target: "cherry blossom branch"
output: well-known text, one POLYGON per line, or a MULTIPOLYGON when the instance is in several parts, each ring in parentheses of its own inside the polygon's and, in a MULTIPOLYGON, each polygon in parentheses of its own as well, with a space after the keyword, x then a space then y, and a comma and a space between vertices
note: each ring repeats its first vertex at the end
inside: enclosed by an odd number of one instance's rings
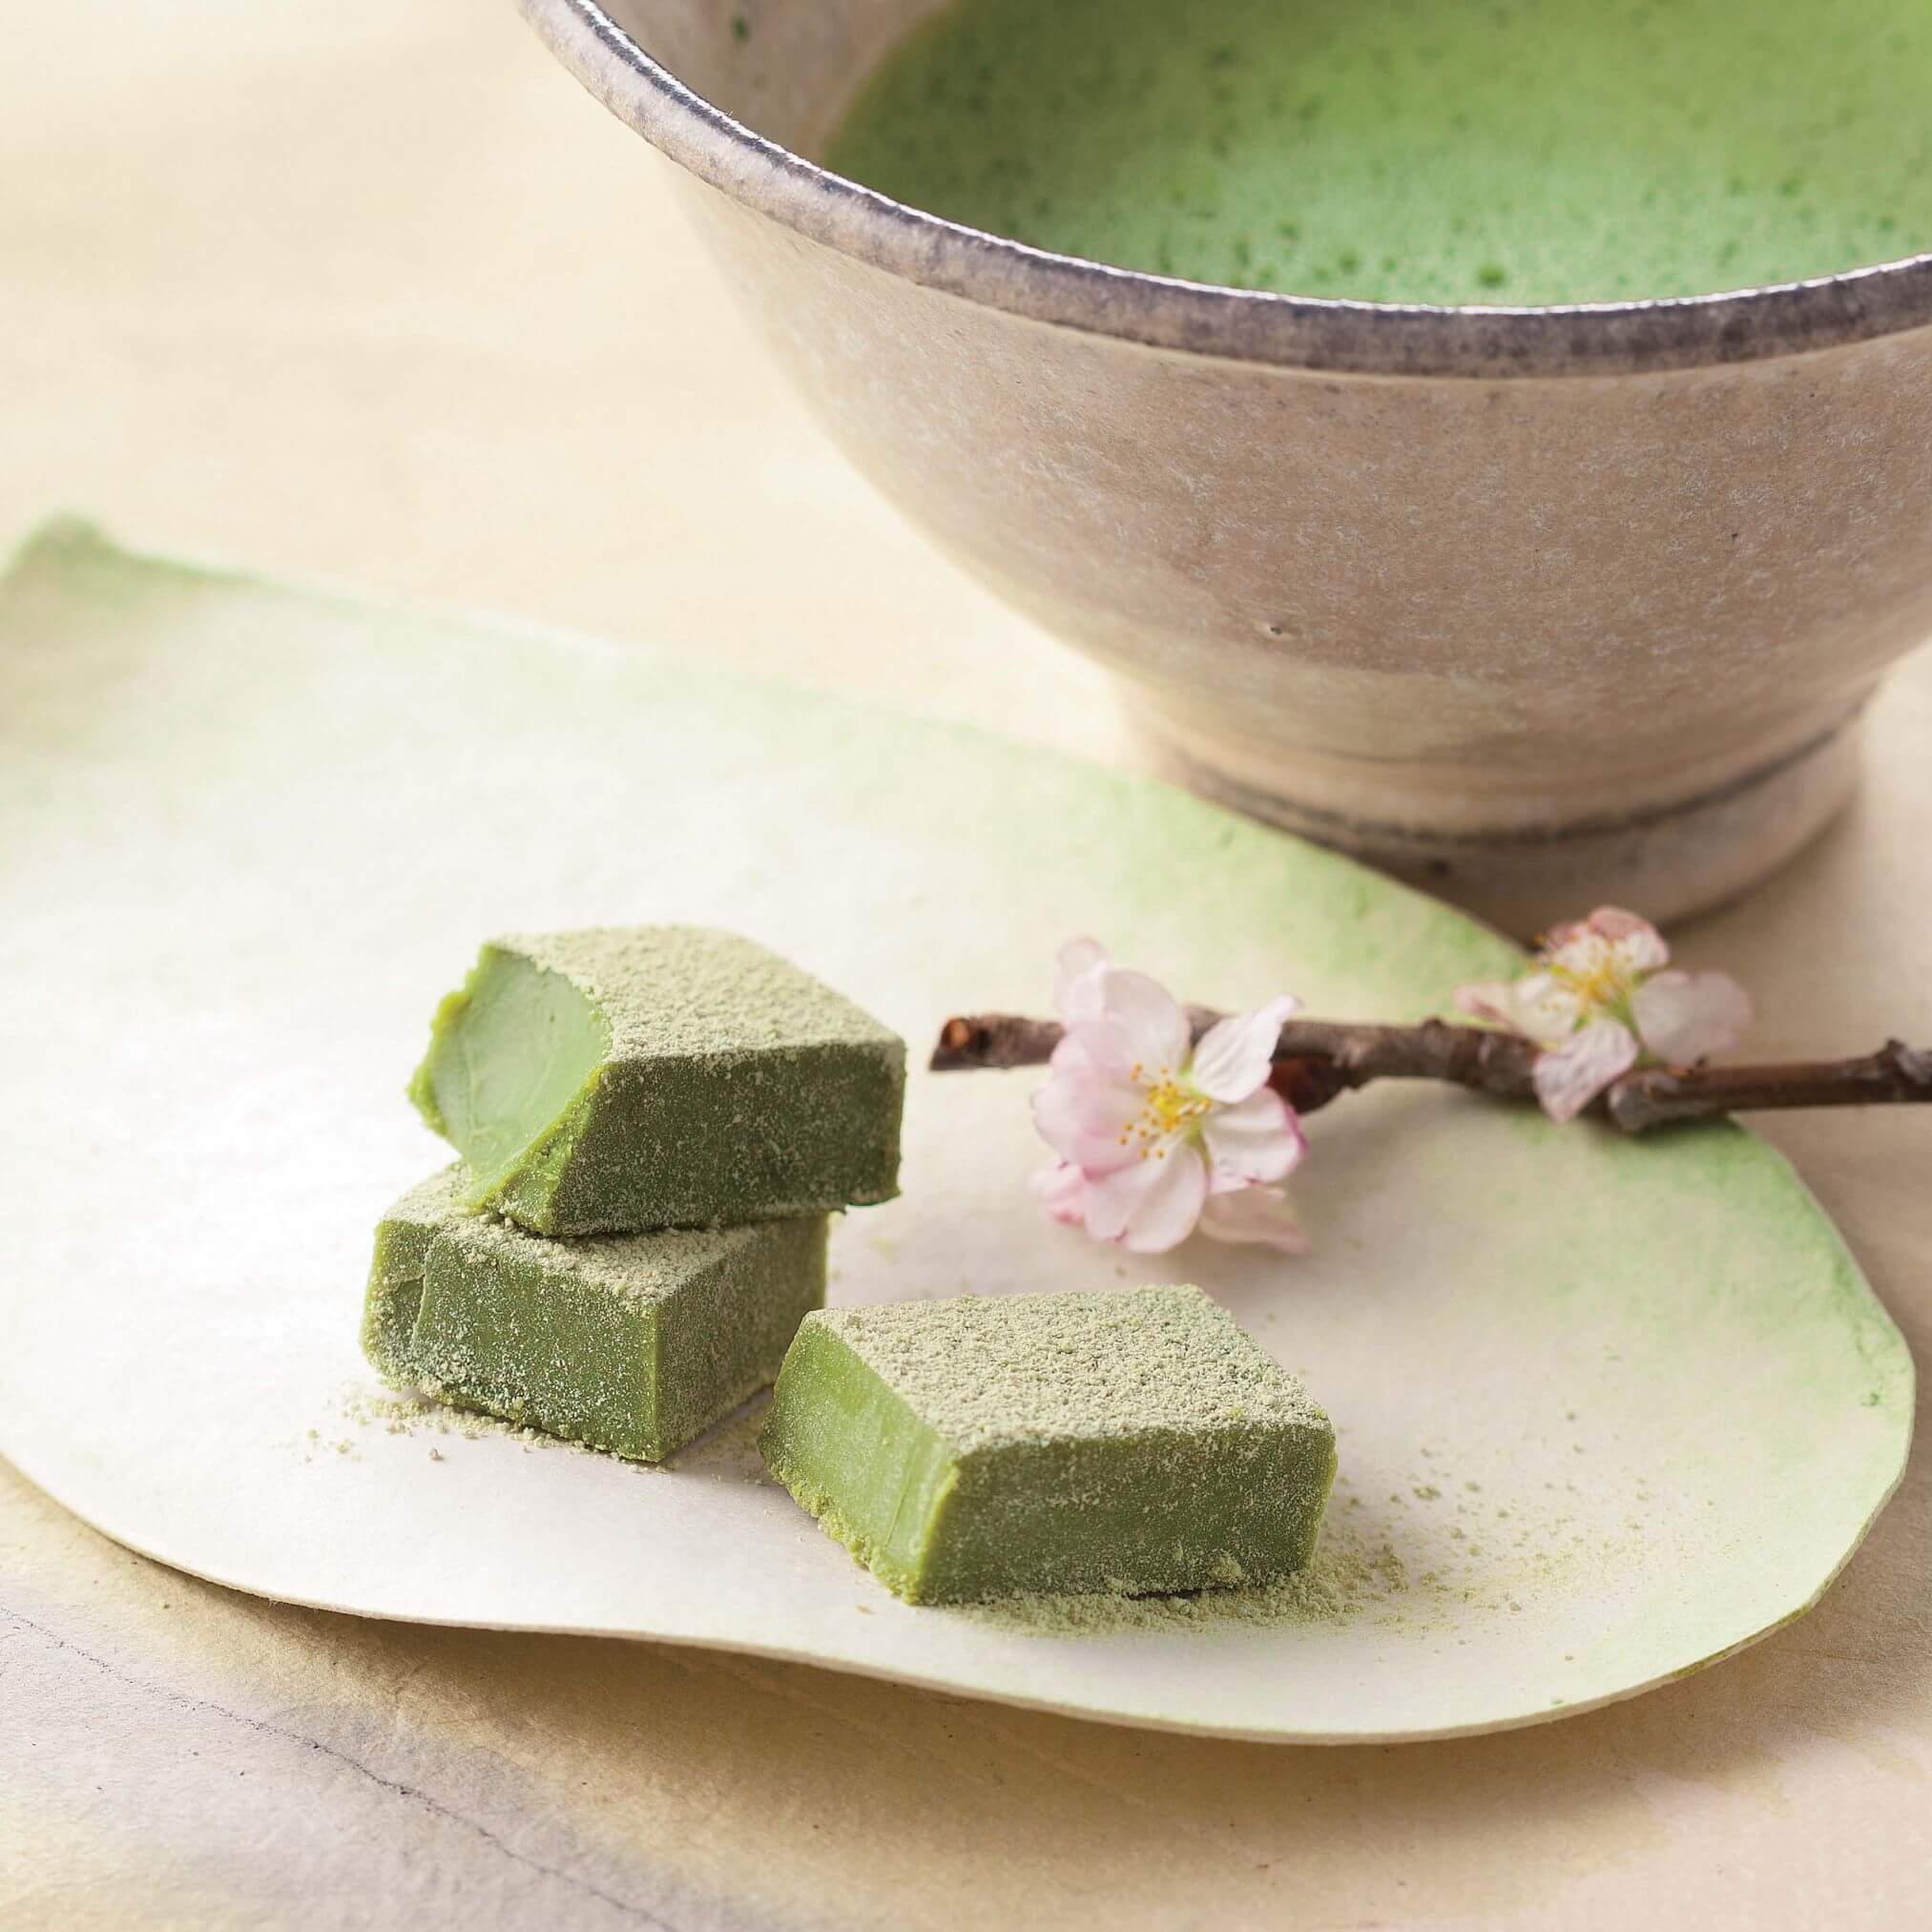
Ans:
POLYGON ((1660 1125, 1738 1111, 1879 1105, 1932 1103, 1932 1050, 1912 1049, 1895 1038, 1870 1055, 1829 1061, 1690 1069, 1651 1068, 1634 1071, 1614 1082, 1603 1098, 1610 1120, 1628 1132, 1640 1132, 1660 1125))
MULTIPOLYGON (((1381 1079, 1424 1079, 1453 1084, 1502 1098, 1534 1098, 1533 1071, 1542 1049, 1522 1036, 1432 1019, 1407 1026, 1290 1019, 1281 1027, 1270 1083, 1300 1113, 1312 1112, 1340 1095, 1381 1079)), ((1871 1055, 1831 1061, 1692 1069, 1639 1068, 1613 1081, 1589 1111, 1627 1133, 1736 1111, 1932 1102, 1932 1052, 1891 1040, 1871 1055)), ((929 1064, 935 1072, 1008 1069, 1045 1064, 1064 1032, 1060 1023, 1008 1013, 949 1017, 943 1027, 929 1064)), ((1188 1011, 1196 1041, 1222 1015, 1193 1007, 1188 1011)))

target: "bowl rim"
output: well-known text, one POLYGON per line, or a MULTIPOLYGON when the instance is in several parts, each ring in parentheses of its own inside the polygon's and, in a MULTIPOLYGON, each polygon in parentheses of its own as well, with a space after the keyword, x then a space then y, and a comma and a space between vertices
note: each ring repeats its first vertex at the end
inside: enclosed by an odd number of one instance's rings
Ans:
POLYGON ((1932 324, 1932 252, 1806 280, 1699 296, 1535 307, 1385 304, 1200 284, 1052 253, 933 216, 816 165, 744 125, 672 74, 594 0, 517 0, 520 10, 556 56, 609 110, 697 179, 808 239, 912 283, 1031 321, 1156 348, 1293 369, 1396 377, 1546 377, 1609 375, 1736 364, 1821 350, 1932 324))

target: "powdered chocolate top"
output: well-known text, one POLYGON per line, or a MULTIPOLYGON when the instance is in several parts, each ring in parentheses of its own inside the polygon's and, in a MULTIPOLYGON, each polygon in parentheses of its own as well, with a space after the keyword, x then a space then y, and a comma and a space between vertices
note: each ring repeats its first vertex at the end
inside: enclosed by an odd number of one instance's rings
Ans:
POLYGON ((873 1044, 904 1053, 900 1039, 849 1000, 755 942, 725 932, 695 926, 590 928, 555 934, 503 936, 490 944, 566 978, 592 1000, 611 1029, 612 1057, 622 1059, 665 1054, 702 1054, 816 1043, 873 1044))
POLYGON ((729 1228, 664 1231, 646 1234, 559 1238, 533 1236, 492 1215, 461 1219, 447 1233, 471 1254, 490 1253, 552 1272, 568 1272, 599 1288, 636 1300, 670 1295, 699 1271, 736 1253, 781 1241, 793 1222, 772 1221, 729 1228))
POLYGON ((1327 1427, 1327 1420, 1298 1380, 1274 1362, 1217 1304, 1194 1286, 1150 1286, 1129 1291, 964 1298, 823 1311, 807 1319, 833 1331, 929 1425, 965 1452, 1023 1441, 1115 1437, 1153 1430, 1192 1432, 1237 1423, 1327 1427))
POLYGON ((383 1217, 384 1222, 436 1230, 466 1216, 460 1199, 468 1176, 463 1163, 456 1161, 421 1182, 396 1201, 383 1217))

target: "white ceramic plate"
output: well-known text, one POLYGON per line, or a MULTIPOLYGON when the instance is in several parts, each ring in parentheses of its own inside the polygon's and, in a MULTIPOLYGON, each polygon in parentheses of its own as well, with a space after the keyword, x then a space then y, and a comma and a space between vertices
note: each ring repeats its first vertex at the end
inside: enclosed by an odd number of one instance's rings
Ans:
POLYGON ((1340 1592, 1321 1615, 1046 1636, 980 1616, 900 1606, 761 1477, 742 1417, 659 1472, 384 1404, 354 1344, 370 1227, 389 1199, 446 1157, 401 1098, 434 1001, 494 930, 675 919, 740 928, 828 977, 923 1046, 950 1009, 1044 1007, 1055 945, 1089 930, 1194 1000, 1235 1006, 1288 988, 1328 1016, 1417 1017, 1512 955, 1483 928, 1347 863, 1173 792, 964 731, 713 675, 675 655, 398 612, 130 557, 69 525, 31 545, 0 592, 0 1451, 82 1518, 157 1559, 245 1590, 364 1614, 726 1646, 1121 1721, 1281 1740, 1395 1739, 1509 1727, 1624 1696, 1744 1646, 1815 1602, 1897 1484, 1910 1436, 1910 1359, 1833 1229, 1777 1154, 1729 1127, 1633 1143, 1438 1090, 1372 1091, 1319 1116, 1298 1195, 1318 1247, 1305 1261, 1202 1245, 1143 1261, 1045 1223, 1023 1183, 1037 1162, 1022 1073, 914 1079, 903 1199, 838 1225, 834 1298, 846 1300, 1195 1278, 1308 1381, 1339 1423, 1342 1470, 1323 1559, 1340 1592))

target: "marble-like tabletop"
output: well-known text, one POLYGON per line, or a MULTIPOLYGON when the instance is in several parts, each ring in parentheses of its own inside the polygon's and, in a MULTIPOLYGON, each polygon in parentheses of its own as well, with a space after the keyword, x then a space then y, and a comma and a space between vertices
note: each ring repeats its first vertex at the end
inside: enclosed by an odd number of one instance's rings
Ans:
MULTIPOLYGON (((11 1927, 774 1927, 1903 1925, 1922 1917, 1932 1805, 1930 1446, 1844 1578, 1814 1614, 1732 1662, 1631 1703, 1531 1732, 1421 1747, 1297 1751, 1144 1734, 961 1701, 819 1671, 651 1646, 367 1623, 246 1599, 161 1569, 96 1537, 0 1466, 0 1921, 11 1927)), ((21 11, 0 68, 0 542, 61 505, 88 509, 129 540, 684 646, 714 660, 875 694, 1108 760, 1135 758, 1096 675, 956 576, 856 480, 764 360, 666 201, 662 166, 557 71, 503 3, 343 0, 325 9, 196 0, 162 9, 73 0, 21 11)), ((1874 714, 1871 779, 1856 809, 1765 891, 1681 934, 1686 958, 1737 970, 1757 993, 1766 1055, 1871 1047, 1888 1030, 1932 1037, 1932 656, 1899 676, 1874 714)), ((1832 1213, 1920 1354, 1932 1333, 1932 1116, 1894 1111, 1769 1123, 1832 1213)))

